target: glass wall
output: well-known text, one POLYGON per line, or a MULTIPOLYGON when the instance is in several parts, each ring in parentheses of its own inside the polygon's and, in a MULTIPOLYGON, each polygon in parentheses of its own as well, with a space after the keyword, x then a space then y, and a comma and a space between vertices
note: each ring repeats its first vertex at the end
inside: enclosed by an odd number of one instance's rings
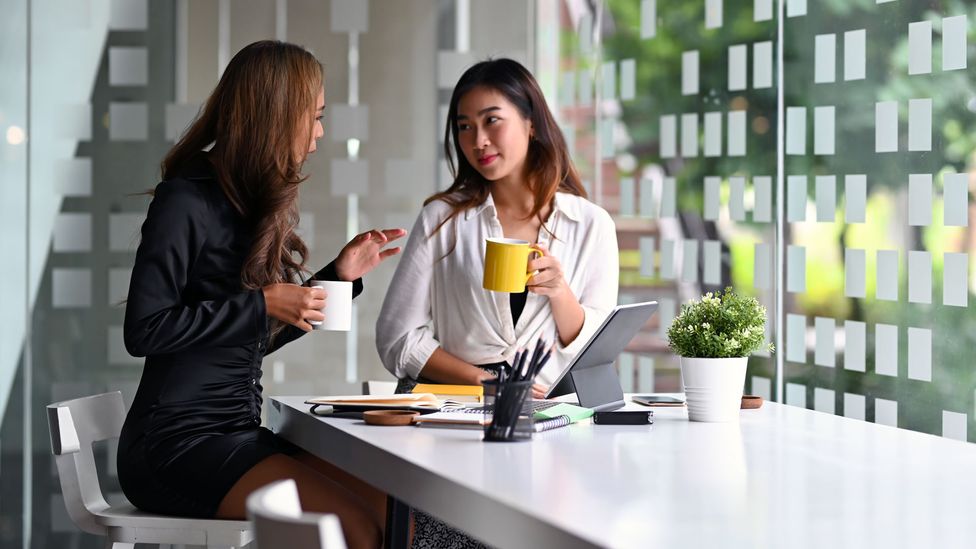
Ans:
POLYGON ((4 329, 0 331, 0 526, 0 545, 18 547, 25 524, 30 524, 25 513, 25 493, 31 492, 31 480, 23 476, 24 463, 30 459, 30 453, 24 451, 25 433, 29 428, 25 418, 24 377, 27 373, 24 340, 29 318, 27 294, 27 187, 28 69, 27 42, 28 0, 0 0, 0 79, 3 83, 0 87, 0 248, 3 252, 6 265, 0 278, 0 316, 4 321, 4 329))
MULTIPOLYGON (((343 244, 354 235, 372 227, 411 227, 424 198, 449 184, 441 148, 446 104, 455 81, 469 64, 489 56, 509 55, 532 65, 531 3, 527 0, 413 0, 396 4, 355 0, 0 0, 0 74, 4 83, 0 89, 1 237, 8 264, 0 293, 0 311, 7 322, 0 344, 0 547, 101 547, 102 539, 80 533, 66 514, 51 455, 45 406, 51 402, 119 389, 128 405, 141 376, 142 360, 127 355, 122 342, 123 302, 151 190, 159 180, 159 162, 197 112, 232 55, 246 44, 262 39, 283 39, 307 46, 325 64, 325 135, 305 168, 309 176, 300 193, 301 232, 311 251, 310 266, 317 268, 332 260, 343 244)), ((395 266, 391 261, 367 276, 365 293, 355 302, 353 331, 315 333, 267 358, 262 381, 265 394, 358 394, 363 380, 390 379, 375 351, 374 324, 395 266)), ((122 500, 115 472, 115 444, 94 449, 109 502, 122 500)))
MULTIPOLYGON (((620 250, 620 302, 659 300, 660 310, 617 363, 625 391, 681 391, 677 359, 668 350, 665 333, 683 301, 729 286, 758 298, 768 311, 767 336, 772 342, 776 332, 774 255, 776 251, 777 97, 774 79, 774 48, 777 26, 772 12, 756 15, 732 2, 703 2, 656 6, 656 1, 619 1, 599 2, 594 10, 586 2, 549 2, 548 22, 539 21, 540 28, 558 25, 558 58, 539 65, 557 80, 561 119, 594 200, 612 213, 617 225, 620 250)), ((768 398, 774 398, 775 361, 769 356, 757 355, 750 361, 747 389, 768 398)))
POLYGON ((808 2, 804 0, 712 0, 672 3, 649 0, 539 2, 538 38, 557 53, 541 58, 537 70, 546 75, 579 164, 588 178, 595 200, 614 214, 621 242, 621 300, 655 298, 662 304, 658 322, 651 322, 618 364, 625 389, 678 391, 677 363, 665 347, 664 331, 681 302, 723 285, 758 297, 770 313, 768 334, 778 352, 751 359, 745 390, 795 406, 975 442, 976 378, 967 355, 971 340, 969 296, 975 286, 971 271, 970 193, 973 186, 976 86, 968 68, 976 8, 964 1, 894 1, 808 2))
MULTIPOLYGON (((617 362, 625 391, 678 391, 678 363, 666 347, 665 331, 683 301, 726 286, 757 297, 768 309, 768 336, 778 350, 750 359, 746 390, 786 404, 976 442, 976 375, 967 356, 976 328, 970 305, 973 237, 969 222, 976 132, 976 85, 969 71, 976 7, 960 0, 847 1, 769 0, 409 0, 390 8, 391 0, 0 0, 0 239, 6 257, 0 308, 7 327, 0 336, 0 547, 96 547, 102 541, 79 533, 66 514, 50 452, 44 405, 62 399, 120 389, 128 404, 140 377, 142 362, 126 354, 121 337, 124 297, 150 189, 158 182, 158 162, 193 117, 234 52, 256 39, 280 38, 309 46, 326 65, 326 134, 306 168, 310 176, 301 193, 302 233, 311 250, 311 266, 327 264, 348 238, 369 227, 411 227, 424 198, 450 183, 440 143, 450 90, 463 69, 486 56, 515 56, 535 71, 553 107, 593 200, 614 215, 620 246, 620 302, 659 300, 661 309, 617 362)), ((391 379, 376 357, 373 328, 395 261, 368 275, 352 332, 316 334, 267 358, 263 382, 266 394, 355 393, 363 380, 391 379)), ((121 499, 114 473, 114 445, 96 450, 110 501, 121 499)))
POLYGON ((845 416, 975 442, 973 425, 976 382, 971 356, 974 316, 969 301, 974 284, 970 269, 973 246, 969 221, 974 156, 976 85, 968 68, 975 10, 971 2, 951 1, 916 1, 788 6, 784 21, 785 195, 785 340, 783 377, 786 403, 845 416))

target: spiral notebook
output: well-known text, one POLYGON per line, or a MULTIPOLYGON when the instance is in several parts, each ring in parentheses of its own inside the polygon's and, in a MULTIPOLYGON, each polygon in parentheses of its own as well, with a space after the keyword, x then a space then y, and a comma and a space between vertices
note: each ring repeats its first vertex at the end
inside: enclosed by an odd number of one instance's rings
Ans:
MULTIPOLYGON (((489 421, 490 416, 480 413, 472 413, 468 411, 447 411, 418 416, 414 421, 418 426, 429 427, 471 429, 482 429, 489 421)), ((536 419, 533 424, 534 432, 541 432, 569 425, 573 422, 569 415, 560 415, 544 419, 536 419)))

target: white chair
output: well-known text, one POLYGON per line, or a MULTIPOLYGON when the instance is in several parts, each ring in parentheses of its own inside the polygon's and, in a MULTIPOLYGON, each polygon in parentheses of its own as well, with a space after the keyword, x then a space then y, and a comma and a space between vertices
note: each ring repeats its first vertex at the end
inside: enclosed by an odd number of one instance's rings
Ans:
POLYGON ((286 548, 293 549, 345 549, 346 546, 339 519, 335 514, 302 513, 296 484, 293 479, 272 482, 248 495, 246 503, 249 518, 255 526, 258 549, 286 548))
POLYGON ((389 381, 370 380, 362 382, 362 395, 394 395, 398 384, 396 381, 389 381))
POLYGON ((108 537, 106 546, 115 549, 133 549, 136 544, 179 544, 212 547, 226 547, 237 548, 246 546, 254 540, 252 525, 248 521, 195 519, 160 515, 140 511, 128 503, 110 506, 104 498, 98 479, 92 446, 94 442, 117 438, 120 434, 125 415, 121 393, 117 391, 47 405, 52 445, 65 504, 70 517, 82 531, 108 537))

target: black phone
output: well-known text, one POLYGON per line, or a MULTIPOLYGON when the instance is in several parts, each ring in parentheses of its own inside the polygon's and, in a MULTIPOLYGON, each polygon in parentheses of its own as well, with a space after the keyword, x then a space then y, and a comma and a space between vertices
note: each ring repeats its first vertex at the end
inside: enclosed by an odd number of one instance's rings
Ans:
POLYGON ((634 402, 648 406, 680 406, 684 405, 684 400, 676 397, 661 395, 635 395, 631 398, 634 402))
POLYGON ((634 425, 649 424, 653 423, 653 411, 627 410, 629 411, 595 411, 593 417, 593 423, 603 425, 634 425))

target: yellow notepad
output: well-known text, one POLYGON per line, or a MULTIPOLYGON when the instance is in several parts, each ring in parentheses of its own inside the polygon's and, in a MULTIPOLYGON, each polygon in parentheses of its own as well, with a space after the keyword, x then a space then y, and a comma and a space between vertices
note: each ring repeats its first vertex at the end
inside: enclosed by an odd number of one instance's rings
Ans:
POLYGON ((479 385, 462 385, 440 384, 417 384, 414 388, 412 394, 425 393, 433 394, 441 398, 457 402, 483 402, 483 387, 479 385))

